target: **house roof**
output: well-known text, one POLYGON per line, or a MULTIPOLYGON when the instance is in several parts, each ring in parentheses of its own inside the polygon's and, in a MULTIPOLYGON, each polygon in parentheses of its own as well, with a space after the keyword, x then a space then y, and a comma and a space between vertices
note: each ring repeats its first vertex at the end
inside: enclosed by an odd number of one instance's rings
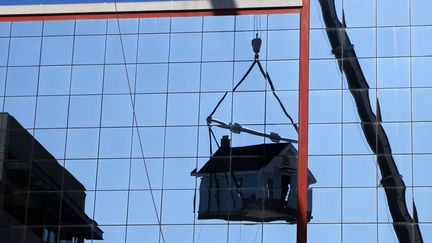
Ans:
POLYGON ((198 174, 225 172, 248 171, 258 170, 269 164, 272 159, 277 156, 286 148, 290 146, 295 149, 290 143, 273 143, 271 144, 263 144, 240 147, 232 147, 228 149, 219 148, 210 159, 198 172, 198 174))

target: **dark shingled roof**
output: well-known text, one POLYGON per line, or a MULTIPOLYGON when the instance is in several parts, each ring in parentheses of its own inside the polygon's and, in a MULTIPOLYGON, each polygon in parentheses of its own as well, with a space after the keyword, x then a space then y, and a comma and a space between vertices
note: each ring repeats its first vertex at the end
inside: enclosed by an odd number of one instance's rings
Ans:
POLYGON ((232 147, 231 150, 219 148, 210 159, 198 172, 198 174, 205 173, 230 172, 230 161, 231 163, 231 171, 245 171, 258 170, 269 164, 272 159, 277 156, 288 146, 293 146, 289 143, 274 143, 270 144, 262 144, 249 146, 239 147, 232 147), (231 154, 231 161, 230 158, 230 152, 231 154))

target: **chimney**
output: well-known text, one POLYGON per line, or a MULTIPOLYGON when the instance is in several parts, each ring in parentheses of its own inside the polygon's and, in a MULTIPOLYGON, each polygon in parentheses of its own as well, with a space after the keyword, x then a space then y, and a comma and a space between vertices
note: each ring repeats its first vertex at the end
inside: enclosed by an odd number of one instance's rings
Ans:
POLYGON ((224 135, 226 136, 223 136, 221 140, 221 144, 220 149, 223 154, 229 155, 230 153, 231 146, 231 142, 228 135, 224 135))

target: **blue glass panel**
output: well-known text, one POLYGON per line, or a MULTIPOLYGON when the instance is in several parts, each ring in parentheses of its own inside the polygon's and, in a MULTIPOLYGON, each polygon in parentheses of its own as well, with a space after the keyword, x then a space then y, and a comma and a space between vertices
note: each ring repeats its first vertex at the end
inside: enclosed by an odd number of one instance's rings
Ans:
POLYGON ((341 215, 342 199, 341 201, 342 193, 342 189, 338 188, 314 188, 313 192, 312 205, 314 206, 313 211, 313 218, 311 222, 316 223, 340 223, 342 218, 341 215))
POLYGON ((170 37, 166 34, 159 34, 155 35, 145 34, 139 36, 138 61, 139 63, 160 62, 168 62, 169 44, 170 37))
MULTIPOLYGON (((365 76, 367 83, 370 88, 376 88, 377 84, 377 59, 373 58, 362 58, 358 60, 362 69, 362 71, 365 76)), ((343 87, 344 89, 348 89, 348 83, 344 74, 343 77, 343 87)))
POLYGON ((265 108, 265 92, 238 92, 233 94, 233 121, 244 125, 247 124, 262 124, 265 120, 264 116, 265 108))
MULTIPOLYGON (((164 213, 162 215, 162 223, 167 224, 187 224, 191 225, 194 221, 194 214, 192 210, 190 210, 192 205, 192 200, 194 197, 194 190, 166 190, 164 192, 162 209, 164 213)), ((190 232, 176 228, 175 231, 173 228, 170 232, 165 231, 168 242, 170 235, 170 233, 178 236, 170 239, 172 240, 176 239, 180 235, 182 235, 182 239, 188 242, 192 242, 192 232, 190 232), (190 236, 184 235, 186 234, 190 234, 190 236)))
POLYGON ((91 96, 70 96, 69 121, 69 127, 95 127, 99 126, 100 122, 101 100, 101 95, 93 95, 91 96))
POLYGON ((412 0, 411 3, 411 16, 412 24, 415 25, 428 25, 432 24, 432 20, 430 17, 430 11, 428 10, 432 9, 432 2, 427 0, 412 0))
POLYGON ((99 94, 102 92, 103 74, 103 66, 96 65, 92 66, 74 66, 72 72, 72 76, 71 93, 76 94, 99 94))
POLYGON ((38 65, 40 60, 40 56, 41 38, 35 37, 30 38, 11 38, 10 48, 9 61, 9 65, 13 66, 14 65, 38 65))
POLYGON ((285 30, 283 31, 272 31, 268 32, 268 54, 267 59, 299 59, 299 48, 300 44, 299 31, 293 30, 285 30))
POLYGON ((168 69, 168 64, 147 64, 145 65, 138 65, 137 72, 137 76, 136 93, 152 93, 165 92, 167 91, 168 69))
POLYGON ((208 63, 203 63, 202 66, 201 90, 202 92, 211 91, 228 91, 232 89, 233 69, 233 62, 218 62, 214 63, 210 62, 208 63))
POLYGON ((169 78, 168 85, 169 83, 168 92, 198 92, 200 87, 200 63, 179 63, 177 64, 171 64, 169 67, 169 78))
POLYGON ((412 67, 411 73, 412 77, 412 86, 415 87, 432 87, 431 79, 430 78, 432 75, 432 69, 430 68, 432 64, 432 58, 424 57, 421 57, 417 58, 412 58, 412 63, 411 61, 412 67))
POLYGON ((73 56, 74 64, 100 64, 104 63, 105 52, 105 48, 106 36, 76 36, 75 39, 74 54, 73 56))
POLYGON ((9 47, 9 39, 7 38, 0 38, 0 66, 7 66, 8 61, 9 47))
MULTIPOLYGON (((129 198, 129 212, 128 223, 133 224, 139 224, 146 225, 147 228, 149 224, 155 225, 160 223, 158 219, 160 215, 161 195, 161 191, 155 190, 151 192, 147 190, 145 191, 131 191, 129 198), (154 209, 156 205, 156 210, 154 209)), ((158 227, 156 233, 156 238, 154 242, 158 242, 159 231, 158 227)), ((149 236, 146 234, 144 238, 147 240, 153 238, 146 238, 149 236)), ((142 226, 140 230, 146 230, 142 226)), ((135 239, 139 241, 143 239, 135 239)), ((131 243, 137 241, 130 241, 131 243)), ((154 234, 150 234, 150 236, 154 234)))
POLYGON ((68 129, 67 145, 66 154, 66 158, 96 158, 98 151, 98 145, 99 131, 98 127, 93 129, 68 129))
MULTIPOLYGON (((327 90, 329 91, 311 91, 309 98, 309 108, 310 106, 309 115, 309 123, 337 123, 341 121, 342 117, 342 106, 340 105, 342 101, 342 91, 338 90, 334 91, 327 90)), ((293 105, 292 110, 297 110, 297 107, 293 105)), ((297 102, 293 98, 292 103, 296 104, 297 102)))
MULTIPOLYGON (((311 242, 328 242, 341 243, 342 232, 342 228, 341 225, 335 224, 312 224, 308 225, 308 240, 311 242)), ((276 238, 277 232, 279 231, 275 231, 273 235, 272 233, 271 235, 276 238)), ((270 234, 270 233, 265 227, 265 234, 270 234)))
POLYGON ((203 61, 224 61, 231 60, 234 56, 234 32, 224 32, 222 33, 205 33, 203 37, 203 55, 202 57, 203 61))
MULTIPOLYGON (((257 65, 250 72, 243 83, 238 87, 236 91, 265 91, 267 83, 259 69, 257 65)), ((237 85, 244 76, 247 71, 250 67, 252 63, 248 61, 243 62, 234 62, 234 80, 231 90, 237 85)), ((267 68, 267 62, 261 60, 261 63, 265 71, 267 68)))
POLYGON ((116 18, 118 19, 109 19, 108 22, 108 34, 129 34, 138 33, 138 27, 139 19, 120 19, 116 18))
MULTIPOLYGON (((4 94, 5 85, 6 77, 6 72, 7 72, 6 68, 0 68, 0 96, 3 96, 4 94)), ((2 100, 1 97, 0 100, 2 100)))
POLYGON ((35 135, 34 135, 38 142, 41 143, 44 148, 58 160, 64 158, 65 149, 66 135, 66 130, 64 129, 36 129, 35 131, 35 135))
POLYGON ((411 153, 412 151, 411 146, 406 145, 412 143, 411 129, 411 125, 408 123, 382 123, 383 126, 391 145, 392 151, 392 153, 396 154, 407 153, 411 153))
POLYGON ((102 19, 100 20, 77 20, 76 23, 76 27, 75 34, 78 35, 98 34, 105 34, 107 30, 107 21, 106 19, 102 19))
MULTIPOLYGON (((95 160, 66 160, 65 164, 65 168, 81 183, 82 183, 87 190, 93 190, 95 189, 96 181, 97 161, 95 160)), ((91 206, 93 209, 93 203, 91 206)), ((89 197, 88 195, 87 198, 89 197)))
POLYGON ((343 177, 343 187, 376 187, 378 182, 378 174, 376 162, 376 159, 374 155, 358 155, 354 156, 343 156, 343 169, 342 173, 343 177))
MULTIPOLYGON (((273 83, 276 90, 298 90, 299 80, 299 61, 268 61, 267 64, 267 71, 273 83)), ((269 85, 266 86, 269 88, 269 85)))
POLYGON ((136 77, 135 72, 135 65, 127 65, 128 73, 126 73, 126 67, 123 63, 119 65, 105 65, 105 72, 103 90, 104 94, 129 93, 135 89, 135 81, 136 77))
POLYGON ((67 124, 67 119, 69 104, 69 96, 50 96, 46 97, 42 96, 37 99, 36 121, 35 128, 65 128, 67 124))
POLYGON ((127 234, 128 236, 126 240, 126 243, 131 243, 136 242, 142 239, 147 239, 151 242, 155 242, 159 240, 160 230, 160 228, 156 226, 128 226, 127 229, 127 234))
POLYGON ((204 19, 204 26, 203 30, 206 31, 229 31, 234 29, 234 16, 205 16, 204 19))
POLYGON ((393 87, 397 88, 404 87, 410 87, 410 65, 409 58, 386 58, 384 59, 378 59, 378 87, 383 88, 393 87))
POLYGON ((11 24, 10 22, 1 22, 0 25, 0 37, 5 37, 10 36, 10 32, 11 24))
POLYGON ((43 22, 41 21, 18 21, 16 22, 12 22, 12 25, 11 36, 41 36, 42 34, 42 30, 43 22))
POLYGON ((128 188, 129 181, 130 159, 102 159, 98 161, 97 190, 127 190, 128 188))
POLYGON ((136 95, 136 114, 138 126, 165 126, 166 106, 166 94, 146 94, 144 95, 136 95))
POLYGON ((310 124, 309 127, 309 155, 320 155, 329 154, 335 155, 341 153, 341 145, 342 141, 341 129, 341 125, 335 124, 310 124))
POLYGON ((130 95, 105 95, 103 98, 102 122, 102 126, 132 126, 132 104, 130 95))
POLYGON ((42 43, 42 48, 41 65, 49 65, 72 64, 73 37, 72 36, 68 37, 44 37, 42 43))
POLYGON ((343 214, 344 222, 363 222, 363 223, 376 221, 377 209, 377 194, 375 188, 344 188, 342 197, 343 203, 343 214))
POLYGON ((131 152, 131 142, 132 128, 101 128, 100 146, 100 150, 99 155, 102 158, 126 158, 130 156, 131 152))
POLYGON ((258 30, 262 31, 267 29, 267 16, 265 15, 239 15, 241 16, 236 16, 235 21, 235 28, 237 31, 252 30, 258 30))
MULTIPOLYGON (((319 59, 326 58, 330 59, 334 58, 333 54, 331 52, 331 47, 328 42, 328 38, 326 33, 325 30, 311 30, 310 33, 310 42, 314 44, 310 46, 310 59, 314 59, 321 58, 319 59)), ((293 47, 291 48, 295 48, 298 49, 298 44, 296 45, 292 45, 293 47)))
POLYGON ((67 66, 40 66, 39 87, 38 91, 40 95, 60 95, 69 93, 71 74, 71 67, 67 66))
POLYGON ((342 187, 342 172, 341 174, 342 166, 342 160, 341 156, 310 156, 308 160, 308 167, 312 172, 317 179, 317 183, 310 186, 313 187, 323 188, 328 187, 342 187))
MULTIPOLYGON (((342 86, 342 75, 339 68, 338 64, 336 60, 310 60, 310 90, 319 89, 340 89, 342 86)), ((293 75, 299 72, 289 72, 293 75)))
MULTIPOLYGON (((127 203, 128 191, 96 191, 95 220, 101 225, 124 224, 126 223, 127 203), (114 207, 117 210, 113 210, 114 207)), ((124 233, 120 233, 120 236, 115 241, 115 237, 112 242, 124 242, 124 233)))
MULTIPOLYGON (((325 28, 325 26, 322 15, 322 10, 318 1, 311 1, 310 5, 311 11, 310 9, 311 18, 310 20, 311 24, 311 28, 325 28)), ((348 0, 335 0, 335 8, 338 16, 342 16, 342 2, 348 0)))
POLYGON ((197 61, 201 60, 201 38, 202 40, 201 34, 191 33, 193 34, 187 33, 189 34, 174 34, 171 36, 170 53, 170 61, 176 62, 197 61))
MULTIPOLYGON (((291 122, 284 113, 273 93, 269 91, 266 95, 265 124, 291 124, 291 122)), ((284 106, 286 110, 291 117, 295 123, 298 123, 298 91, 277 91, 276 93, 280 99, 284 106)), ((315 121, 322 119, 324 120, 328 119, 330 120, 335 119, 340 115, 341 111, 336 111, 337 107, 336 105, 335 113, 331 115, 330 114, 324 115, 321 114, 326 113, 326 109, 322 109, 317 113, 322 115, 319 119, 315 119, 315 121)), ((326 91, 328 92, 329 100, 338 99, 340 95, 331 91, 326 91)), ((310 115, 310 122, 313 122, 310 115)), ((310 109, 312 109, 312 105, 310 105, 310 109)), ((329 109, 333 111, 332 107, 329 109)))
POLYGON ((415 121, 431 121, 432 119, 432 110, 426 107, 425 104, 429 104, 427 103, 430 102, 430 98, 432 97, 432 89, 428 88, 426 89, 413 89, 412 92, 412 120, 415 121))
POLYGON ((428 187, 432 187, 432 178, 429 173, 430 169, 430 162, 432 158, 432 156, 430 155, 414 155, 413 158, 413 173, 414 171, 413 178, 413 183, 415 186, 422 187, 420 186, 428 187))
POLYGON ((410 6, 410 0, 381 0, 377 2, 377 21, 379 26, 385 26, 404 25, 408 25, 410 21, 410 12, 409 14, 410 6))
POLYGON ((191 171, 196 168, 196 158, 180 159, 176 158, 174 159, 166 159, 164 169, 164 189, 195 189, 195 184, 196 178, 190 175, 191 171))
POLYGON ((137 47, 138 35, 113 35, 107 37, 107 47, 106 58, 106 63, 108 64, 115 63, 113 64, 126 63, 135 63, 137 59, 137 47))
MULTIPOLYGON (((218 103, 220 99, 224 96, 224 93, 202 93, 200 100, 200 112, 199 125, 206 125, 206 119, 210 114, 218 103)), ((228 93, 224 100, 219 106, 215 113, 214 112, 213 118, 225 121, 226 122, 231 122, 232 98, 232 93, 228 93)), ((207 134, 207 131, 203 133, 207 134)))
POLYGON ((75 30, 75 20, 58 20, 54 21, 45 21, 44 24, 44 28, 43 32, 44 36, 61 35, 73 35, 75 30))
POLYGON ((358 28, 354 29, 348 29, 347 32, 351 41, 354 46, 357 57, 375 57, 376 55, 376 30, 373 28, 358 28))
POLYGON ((422 26, 420 27, 412 27, 412 55, 415 56, 422 56, 431 55, 432 53, 432 48, 429 41, 431 39, 432 35, 432 27, 428 26, 422 26))
POLYGON ((37 91, 38 80, 38 76, 39 72, 38 67, 9 67, 7 76, 6 93, 7 96, 24 95, 36 95, 37 91))
POLYGON ((275 29, 299 29, 300 25, 300 15, 298 14, 271 14, 269 15, 268 16, 268 27, 270 30, 275 29))
MULTIPOLYGON (((423 224, 425 225, 429 225, 429 228, 424 227, 420 228, 424 231, 422 231, 423 236, 427 236, 430 240, 432 237, 430 234, 430 223, 432 220, 432 213, 430 209, 430 201, 432 197, 432 188, 428 187, 421 187, 417 188, 414 188, 414 194, 415 198, 414 198, 418 214, 419 222, 428 222, 428 224, 423 224)), ((422 238, 425 239, 425 237, 422 238)), ((430 170, 429 168, 428 171, 430 170)))
POLYGON ((195 242, 196 242, 202 239, 205 239, 207 243, 211 243, 226 242, 227 240, 227 233, 228 235, 227 226, 225 225, 200 225, 195 227, 202 234, 195 234, 195 242))
POLYGON ((416 153, 430 153, 432 152, 432 148, 428 142, 426 141, 431 141, 432 139, 432 124, 430 123, 422 123, 418 122, 420 123, 413 123, 413 142, 412 140, 413 146, 413 152, 416 153))
MULTIPOLYGON (((257 239, 262 239, 263 237, 263 225, 261 224, 254 224, 250 225, 231 225, 227 226, 229 227, 227 234, 228 234, 228 243, 237 242, 241 242, 244 240, 245 242, 249 242, 260 241, 257 239)), ((271 242, 276 242, 273 240, 271 240, 271 242)), ((280 242, 275 241, 278 243, 280 242)))
POLYGON ((348 28, 353 27, 370 27, 375 25, 376 17, 376 0, 365 0, 361 1, 351 0, 343 0, 343 8, 345 15, 344 15, 346 23, 348 28))
MULTIPOLYGON (((133 141, 133 157, 139 158, 162 157, 164 154, 164 136, 161 136, 166 133, 164 127, 148 127, 150 128, 143 127, 145 128, 139 128, 139 136, 136 128, 134 128, 133 141), (142 152, 141 150, 142 147, 142 152)), ((191 144, 196 140, 190 139, 192 140, 188 140, 191 144)), ((184 146, 187 147, 189 144, 184 146)), ((181 143, 178 144, 181 145, 181 143)))
POLYGON ((202 29, 202 18, 204 17, 181 17, 179 18, 172 18, 172 29, 171 27, 172 32, 200 32, 202 29))
MULTIPOLYGON (((354 224, 352 225, 346 224, 344 225, 343 226, 343 242, 364 242, 377 243, 378 230, 376 224, 354 224)), ((373 221, 368 221, 371 222, 373 221)))
MULTIPOLYGON (((163 159, 133 159, 131 166, 131 171, 130 180, 131 178, 130 187, 132 189, 151 189, 149 188, 156 189, 162 189, 162 181, 163 159), (148 179, 146 171, 148 172, 149 177, 148 179)), ((136 131, 136 129, 133 130, 136 131)))
POLYGON ((139 32, 141 33, 165 33, 170 31, 171 19, 169 18, 143 18, 141 19, 140 20, 139 32))
POLYGON ((195 157, 197 153, 197 144, 196 146, 198 127, 166 127, 166 136, 165 155, 168 157, 195 157))
POLYGON ((35 106, 36 102, 36 98, 34 97, 6 97, 5 100, 4 107, 4 111, 9 113, 12 116, 25 128, 33 128, 34 126, 35 106))
POLYGON ((380 108, 382 120, 383 122, 410 121, 411 117, 411 94, 409 89, 383 89, 378 91, 378 99, 380 103, 380 108))
POLYGON ((408 56, 410 53, 410 28, 403 28, 399 27, 397 28, 378 28, 378 56, 408 56))
POLYGON ((167 121, 168 125, 190 125, 197 124, 198 114, 198 110, 199 94, 168 94, 168 106, 167 121))
MULTIPOLYGON (((350 124, 343 124, 343 154, 348 155, 357 154, 361 154, 365 155, 369 154, 373 154, 373 153, 368 144, 364 136, 364 134, 360 123, 354 123, 350 124)), ((325 140, 329 138, 327 137, 323 137, 321 138, 325 140)), ((329 136, 331 136, 330 133, 329 136)))

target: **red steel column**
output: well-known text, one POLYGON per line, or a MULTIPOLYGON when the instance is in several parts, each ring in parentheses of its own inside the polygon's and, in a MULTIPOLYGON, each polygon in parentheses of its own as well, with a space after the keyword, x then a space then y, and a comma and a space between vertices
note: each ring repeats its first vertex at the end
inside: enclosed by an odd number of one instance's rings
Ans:
POLYGON ((310 0, 303 0, 303 6, 300 15, 300 41, 299 86, 299 146, 298 179, 298 195, 297 202, 298 208, 297 231, 297 243, 307 243, 307 184, 308 162, 308 108, 309 86, 309 41, 310 19, 310 0))

